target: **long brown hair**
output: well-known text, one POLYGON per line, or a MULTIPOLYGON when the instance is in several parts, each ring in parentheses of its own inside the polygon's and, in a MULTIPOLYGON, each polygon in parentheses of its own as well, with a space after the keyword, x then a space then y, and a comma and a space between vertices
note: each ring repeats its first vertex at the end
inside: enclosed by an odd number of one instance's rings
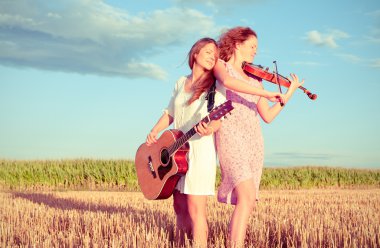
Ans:
POLYGON ((219 58, 225 61, 229 60, 233 54, 237 44, 240 44, 247 40, 250 36, 253 36, 257 38, 257 35, 255 31, 248 27, 241 27, 239 26, 228 30, 220 36, 218 43, 219 51, 219 58))
MULTIPOLYGON (((200 97, 201 94, 209 89, 215 81, 215 79, 212 69, 208 71, 205 71, 201 77, 195 82, 193 83, 192 88, 193 92, 194 92, 192 96, 189 100, 188 103, 189 105, 200 97)), ((206 37, 199 40, 194 44, 188 54, 188 62, 190 69, 193 69, 193 66, 195 62, 195 55, 198 54, 203 47, 210 43, 214 44, 216 48, 218 47, 216 42, 214 39, 206 37)), ((217 61, 218 57, 218 53, 215 56, 215 61, 217 61)))

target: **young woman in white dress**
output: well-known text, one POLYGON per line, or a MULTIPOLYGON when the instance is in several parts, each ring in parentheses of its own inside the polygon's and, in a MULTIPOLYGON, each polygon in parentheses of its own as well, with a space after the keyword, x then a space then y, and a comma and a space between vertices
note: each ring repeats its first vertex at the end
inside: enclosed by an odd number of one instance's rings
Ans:
MULTIPOLYGON (((189 167, 185 176, 181 177, 176 187, 173 197, 173 204, 176 216, 176 236, 183 241, 183 234, 187 234, 193 241, 194 246, 207 246, 208 227, 206 216, 206 210, 207 196, 215 194, 216 163, 216 154, 213 133, 218 130, 221 124, 219 120, 207 124, 203 122, 195 128, 197 132, 189 141, 190 149, 188 155, 188 163, 189 167)), ((149 145, 156 142, 157 135, 174 122, 174 128, 186 132, 189 130, 208 114, 206 96, 209 89, 215 81, 212 70, 218 58, 217 44, 212 38, 202 38, 194 44, 189 52, 189 67, 192 69, 190 75, 180 77, 176 82, 172 97, 167 108, 147 137, 146 143, 149 145)), ((216 91, 215 98, 215 107, 225 101, 225 97, 216 91)))

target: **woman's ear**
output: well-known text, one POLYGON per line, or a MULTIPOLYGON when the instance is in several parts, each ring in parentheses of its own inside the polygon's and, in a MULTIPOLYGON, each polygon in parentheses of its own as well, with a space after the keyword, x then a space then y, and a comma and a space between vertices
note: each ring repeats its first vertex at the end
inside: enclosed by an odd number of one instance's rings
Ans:
POLYGON ((193 57, 194 64, 197 63, 197 55, 199 54, 194 54, 193 57))
POLYGON ((241 45, 241 43, 236 43, 235 45, 235 49, 238 50, 240 49, 241 45))

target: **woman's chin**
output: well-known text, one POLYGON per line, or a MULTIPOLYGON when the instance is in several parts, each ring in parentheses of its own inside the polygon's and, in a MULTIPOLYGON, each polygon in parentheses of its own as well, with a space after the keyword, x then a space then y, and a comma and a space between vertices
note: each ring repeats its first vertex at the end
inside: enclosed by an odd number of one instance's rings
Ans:
POLYGON ((214 65, 215 64, 211 65, 208 65, 204 67, 205 69, 205 70, 209 71, 213 69, 214 65))

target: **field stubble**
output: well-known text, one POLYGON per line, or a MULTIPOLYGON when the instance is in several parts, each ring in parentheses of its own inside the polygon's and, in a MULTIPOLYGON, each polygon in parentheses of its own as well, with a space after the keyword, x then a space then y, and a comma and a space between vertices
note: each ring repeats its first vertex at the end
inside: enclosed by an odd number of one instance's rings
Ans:
MULTIPOLYGON (((148 201, 138 192, 75 191, 59 192, 23 192, 9 191, 0 193, 0 247, 148 247, 179 247, 174 238, 175 219, 171 199, 160 201, 148 201)), ((251 217, 246 240, 246 247, 380 247, 380 189, 351 190, 345 189, 331 190, 266 190, 261 192, 259 204, 251 217)), ((229 219, 233 210, 231 206, 218 203, 214 197, 210 197, 208 204, 209 238, 209 247, 225 247, 229 219)))

